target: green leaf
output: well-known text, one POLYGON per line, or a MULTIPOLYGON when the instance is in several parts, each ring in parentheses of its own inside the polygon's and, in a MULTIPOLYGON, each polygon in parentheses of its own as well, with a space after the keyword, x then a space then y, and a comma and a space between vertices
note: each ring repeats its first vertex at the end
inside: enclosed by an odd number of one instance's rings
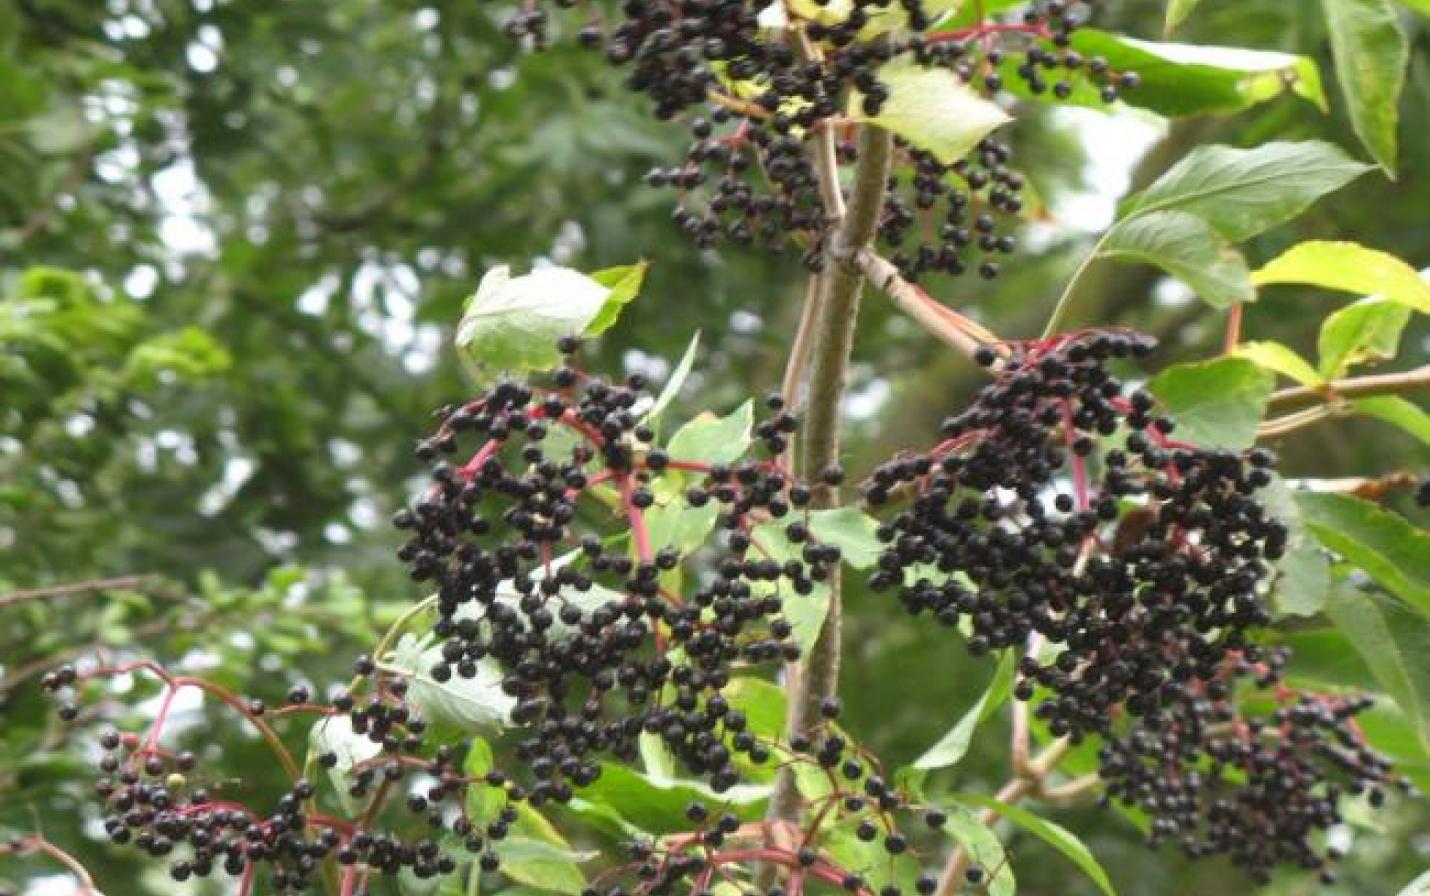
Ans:
POLYGON ((1279 615, 1312 616, 1321 611, 1329 595, 1332 579, 1330 560, 1313 535, 1307 531, 1296 497, 1281 477, 1274 475, 1271 482, 1261 493, 1261 499, 1272 517, 1286 525, 1289 533, 1285 553, 1275 564, 1275 576, 1272 602, 1279 615))
MULTIPOLYGON (((817 639, 829 609, 830 592, 828 582, 815 582, 811 593, 802 596, 789 587, 762 581, 754 586, 762 593, 782 593, 782 613, 792 626, 792 640, 807 652, 817 639)), ((773 520, 756 525, 750 534, 757 551, 765 553, 773 560, 782 563, 800 556, 801 549, 789 541, 785 533, 788 520, 773 520)))
POLYGON ((653 424, 659 420, 665 410, 675 398, 692 370, 694 361, 698 351, 701 333, 697 331, 692 338, 681 359, 646 414, 644 419, 653 424))
POLYGON ((1407 37, 1400 29, 1397 12, 1390 0, 1322 0, 1336 71, 1354 130, 1364 146, 1392 179, 1396 173, 1400 94, 1404 86, 1409 50, 1407 37))
POLYGON ((1145 190, 1124 200, 1123 216, 1163 210, 1181 210, 1206 219, 1218 233, 1233 243, 1241 242, 1299 214, 1320 197, 1335 190, 1368 171, 1371 167, 1352 159, 1332 144, 1318 141, 1299 142, 1273 142, 1245 150, 1221 145, 1196 148, 1145 190))
POLYGON ((487 784, 481 779, 494 768, 494 757, 489 743, 481 738, 474 738, 464 760, 463 774, 474 782, 467 786, 465 805, 467 816, 480 828, 496 820, 509 801, 506 788, 487 784))
POLYGON ((601 315, 614 290, 579 272, 556 266, 538 268, 526 275, 512 278, 508 265, 495 266, 484 275, 473 298, 469 299, 457 328, 455 343, 464 358, 483 370, 519 372, 555 368, 562 358, 555 342, 563 336, 580 335, 601 315))
MULTIPOLYGON (((1325 111, 1328 104, 1316 61, 1308 56, 1243 48, 1146 41, 1092 28, 1078 28, 1072 36, 1071 47, 1086 58, 1103 57, 1113 70, 1137 72, 1140 80, 1136 87, 1121 91, 1121 102, 1169 117, 1234 113, 1274 98, 1290 90, 1325 111)), ((1077 75, 1067 79, 1073 90, 1064 102, 1104 109, 1109 105, 1100 97, 1100 85, 1088 78, 1077 75)), ((1047 100, 1052 93, 1032 94, 1016 72, 1017 61, 1000 66, 1008 92, 1027 98, 1047 100)))
POLYGON ((638 295, 650 263, 643 261, 636 264, 603 269, 592 273, 589 278, 610 290, 597 314, 583 330, 584 335, 597 335, 605 331, 616 322, 624 307, 638 295))
POLYGON ((1371 297, 1354 303, 1328 316, 1322 323, 1318 340, 1321 375, 1328 380, 1342 376, 1351 365, 1394 358, 1397 353, 1402 332, 1409 321, 1411 313, 1408 308, 1379 297, 1371 297))
POLYGON ((389 660, 383 663, 385 670, 406 676, 410 683, 410 699, 421 711, 423 717, 429 720, 445 720, 468 728, 475 727, 502 726, 508 722, 516 701, 501 688, 503 673, 494 659, 486 658, 477 663, 477 674, 469 679, 454 673, 449 680, 440 683, 431 677, 430 669, 442 659, 441 644, 428 645, 409 633, 400 639, 389 660))
POLYGON ((1237 358, 1226 358, 1209 361, 1176 365, 1164 370, 1151 381, 1150 389, 1165 405, 1179 425, 1175 438, 1198 445, 1243 450, 1254 444, 1257 428, 1263 418, 1266 402, 1274 387, 1274 375, 1250 361, 1237 358))
POLYGON ((962 717, 940 740, 914 761, 913 767, 922 771, 949 767, 960 761, 967 752, 974 732, 978 725, 994 713, 1008 698, 1013 686, 1015 666, 1012 650, 1004 650, 989 685, 977 701, 966 711, 962 717))
POLYGON ((1380 585, 1423 613, 1430 613, 1430 535, 1396 514, 1368 501, 1338 493, 1302 492, 1295 496, 1308 526, 1325 547, 1341 555, 1366 573, 1380 585))
POLYGON ((1430 282, 1405 262, 1387 253, 1350 242, 1326 241, 1308 241, 1296 245, 1254 273, 1251 278, 1256 286, 1293 283, 1361 294, 1373 294, 1424 313, 1430 313, 1430 282))
POLYGON ((739 408, 724 418, 705 413, 689 421, 672 435, 666 449, 671 458, 682 461, 702 462, 707 464, 730 463, 744 455, 751 443, 751 430, 753 423, 753 403, 748 400, 739 408))
POLYGON ((1040 817, 1021 807, 1008 804, 980 794, 959 794, 956 798, 960 801, 990 808, 1007 820, 1042 840, 1060 852, 1077 866, 1108 896, 1116 896, 1107 874, 1088 848, 1076 836, 1060 825, 1040 817))
POLYGON ((357 781, 352 769, 357 765, 377 757, 382 751, 382 744, 354 731, 350 717, 343 714, 323 717, 314 724, 309 733, 309 749, 311 755, 316 756, 326 753, 333 753, 338 760, 327 771, 335 795, 345 812, 355 816, 361 813, 367 801, 354 798, 348 791, 357 781))
POLYGON ((982 885, 990 896, 1012 896, 1016 891, 1016 884, 1011 865, 1001 842, 994 831, 964 805, 947 806, 948 820, 945 829, 964 849, 975 863, 980 865, 985 871, 985 881, 982 885))
POLYGON ((1168 210, 1135 215, 1116 224, 1100 243, 1099 255, 1113 260, 1143 262, 1155 265, 1185 284, 1210 305, 1219 309, 1254 300, 1255 294, 1244 257, 1232 247, 1203 219, 1186 212, 1168 210))
POLYGON ((1304 385, 1313 387, 1321 385, 1324 381, 1322 375, 1307 361, 1292 349, 1280 343, 1272 341, 1242 343, 1237 347, 1233 356, 1249 359, 1264 368, 1283 375, 1304 385))
POLYGON ((684 813, 689 803, 698 801, 730 811, 746 821, 763 817, 763 808, 772 787, 766 785, 739 785, 717 794, 702 782, 682 780, 656 780, 631 768, 603 762, 598 780, 578 792, 581 798, 593 805, 610 809, 629 824, 642 831, 654 834, 666 834, 689 830, 690 824, 684 813))
POLYGON ((1191 13, 1201 0, 1168 0, 1164 24, 1164 33, 1169 33, 1176 29, 1191 13))
POLYGON ((732 709, 736 709, 745 714, 749 731, 758 737, 769 739, 782 738, 785 734, 786 696, 784 689, 772 682, 747 675, 741 675, 732 679, 723 692, 732 709))
POLYGON ((1413 636, 1424 642, 1425 627, 1423 618, 1407 619, 1408 613, 1389 601, 1379 601, 1342 581, 1334 591, 1326 607, 1327 615, 1354 646, 1375 679, 1406 715, 1417 732, 1422 749, 1430 750, 1430 670, 1425 643, 1411 643, 1413 636))
POLYGON ((1430 445, 1430 414, 1408 400, 1397 396, 1381 396, 1350 401, 1348 405, 1358 413, 1373 417, 1401 428, 1426 445, 1430 445))
POLYGON ((683 555, 693 552, 705 542, 715 527, 719 514, 719 507, 713 500, 701 507, 692 507, 681 497, 675 496, 664 504, 658 504, 645 512, 652 550, 658 551, 668 546, 673 547, 683 555))
POLYGON ((855 91, 850 98, 850 116, 856 120, 874 123, 906 139, 916 147, 928 151, 946 165, 956 162, 993 130, 1010 120, 1000 107, 984 99, 948 69, 923 67, 906 56, 899 58, 880 69, 880 80, 891 92, 877 116, 870 117, 863 111, 863 96, 855 91))
POLYGON ((525 803, 518 803, 517 808, 519 815, 508 837, 492 845, 501 860, 501 872, 510 878, 544 892, 554 892, 578 896, 585 887, 586 880, 577 863, 597 858, 598 852, 574 852, 547 819, 525 803))
POLYGON ((809 515, 809 528, 814 537, 821 542, 835 545, 840 548, 842 561, 856 569, 868 569, 876 563, 885 546, 876 537, 879 522, 854 506, 826 510, 812 511, 809 515))

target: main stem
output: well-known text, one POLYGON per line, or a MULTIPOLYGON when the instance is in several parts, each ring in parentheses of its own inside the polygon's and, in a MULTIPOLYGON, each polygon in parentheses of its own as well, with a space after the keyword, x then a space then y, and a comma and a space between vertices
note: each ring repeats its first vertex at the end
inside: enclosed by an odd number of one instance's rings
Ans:
MULTIPOLYGON (((846 388, 864 274, 855 257, 873 241, 884 201, 892 151, 892 134, 880 128, 867 124, 860 137, 859 157, 846 213, 832 228, 825 247, 826 262, 811 337, 808 395, 802 430, 801 470, 815 485, 811 504, 816 509, 836 506, 839 499, 838 488, 819 479, 822 470, 839 464, 841 407, 846 388)), ((819 716, 821 703, 836 694, 840 655, 842 574, 836 568, 829 580, 828 612, 816 640, 788 685, 788 729, 793 735, 807 730, 819 716)), ((770 809, 771 820, 797 821, 800 807, 793 773, 786 767, 779 776, 770 809)), ((838 177, 832 166, 817 165, 821 179, 838 177)), ((837 180, 825 186, 838 191, 837 180)))

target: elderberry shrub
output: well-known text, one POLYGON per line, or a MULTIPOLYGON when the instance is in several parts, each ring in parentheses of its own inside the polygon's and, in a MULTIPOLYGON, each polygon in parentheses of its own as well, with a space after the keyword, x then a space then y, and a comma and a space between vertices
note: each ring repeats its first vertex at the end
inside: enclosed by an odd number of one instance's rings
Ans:
POLYGON ((712 464, 674 456, 653 444, 655 434, 639 414, 650 398, 639 375, 617 385, 583 373, 569 364, 556 371, 548 387, 503 382, 477 398, 440 410, 438 431, 418 446, 418 455, 433 462, 433 484, 422 499, 394 519, 411 536, 398 552, 414 579, 435 587, 434 664, 417 672, 440 684, 495 668, 522 736, 515 753, 530 776, 525 796, 530 803, 565 802, 600 774, 600 758, 635 759, 641 734, 656 735, 692 774, 704 776, 718 792, 737 783, 736 762, 765 763, 771 750, 748 730, 748 720, 724 695, 734 667, 776 664, 799 657, 783 602, 809 594, 840 560, 839 548, 813 539, 803 518, 811 490, 785 473, 776 459, 798 423, 776 396, 768 401, 772 415, 754 431, 769 458, 712 464), (694 564, 692 546, 658 541, 647 520, 658 510, 715 521, 719 542, 694 564), (800 555, 782 564, 765 556, 748 533, 755 518, 787 521, 788 537, 802 546, 800 555), (477 446, 460 465, 448 461, 466 442, 477 446), (686 588, 677 591, 682 566, 686 588))
POLYGON ((1263 449, 1242 453, 1202 448, 1174 439, 1175 421, 1157 413, 1150 393, 1125 387, 1109 368, 1111 361, 1148 355, 1154 342, 1140 334, 1102 329, 1013 346, 1005 359, 984 348, 977 360, 998 370, 968 408, 943 423, 944 441, 929 452, 899 457, 875 469, 864 494, 868 504, 885 505, 906 491, 912 503, 889 517, 876 534, 887 545, 869 582, 876 591, 895 593, 906 611, 966 632, 970 652, 1027 648, 1013 696, 1024 701, 1043 695, 1034 713, 1054 736, 1102 736, 1101 771, 1109 792, 1153 816, 1153 843, 1176 836, 1191 856, 1225 853, 1260 880, 1283 860, 1325 869, 1310 836, 1338 821, 1336 799, 1343 792, 1375 794, 1394 777, 1348 722, 1365 703, 1276 692, 1280 704, 1268 723, 1244 720, 1235 709, 1235 681, 1252 674, 1261 688, 1277 685, 1281 654, 1265 659, 1251 636, 1271 621, 1261 597, 1272 565, 1285 551, 1289 531, 1255 497, 1271 481, 1273 457, 1263 449))
MULTIPOLYGON (((588 22, 577 34, 583 46, 603 46, 610 63, 631 68, 626 86, 651 98, 657 119, 687 116, 692 142, 681 164, 649 171, 648 185, 678 189, 681 200, 672 217, 677 229, 703 249, 725 241, 783 252, 791 246, 803 247, 806 266, 817 271, 825 265, 823 247, 831 217, 812 158, 811 139, 825 129, 840 130, 840 116, 851 113, 877 119, 894 92, 883 70, 893 62, 947 72, 990 99, 1006 88, 1067 100, 1082 86, 1110 104, 1139 81, 1136 73, 1115 71, 1103 57, 1085 57, 1073 47, 1073 34, 1098 4, 1050 0, 1030 3, 1008 21, 987 18, 967 27, 936 30, 922 0, 848 0, 838 3, 769 3, 764 0, 623 0, 618 21, 605 26, 588 22), (771 8, 789 12, 791 27, 773 27, 764 17, 771 8)), ((1015 249, 1015 240, 998 218, 1015 219, 1022 209, 1023 176, 1010 168, 1011 152, 1006 144, 985 138, 963 160, 940 159, 901 140, 879 231, 889 245, 901 247, 912 228, 921 238, 891 260, 907 279, 931 271, 957 276, 974 268, 985 278, 998 276, 1001 258, 1015 249)), ((549 15, 534 4, 510 20, 507 32, 545 46, 549 15)), ((859 156, 854 140, 836 139, 836 164, 853 164, 859 156)))

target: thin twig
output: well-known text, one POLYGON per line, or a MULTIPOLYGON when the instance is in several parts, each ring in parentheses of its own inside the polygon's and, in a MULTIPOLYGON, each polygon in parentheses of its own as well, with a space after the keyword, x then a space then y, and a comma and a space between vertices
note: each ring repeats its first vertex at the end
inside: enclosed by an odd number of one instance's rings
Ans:
POLYGON ((0 855, 10 854, 25 855, 38 852, 47 855, 66 867, 76 878, 78 882, 77 892, 90 896, 98 896, 98 891, 91 876, 81 863, 67 852, 49 841, 39 834, 19 838, 11 843, 0 842, 0 855))
POLYGON ((854 260, 873 284, 890 298, 899 309, 908 315, 934 336, 970 358, 980 346, 996 344, 997 340, 989 331, 938 302, 921 289, 902 278, 894 265, 870 249, 863 249, 856 253, 854 260))
POLYGON ((1424 365, 1409 371, 1341 379, 1316 387, 1299 386, 1285 389, 1272 394, 1268 402, 1268 408, 1275 409, 1290 406, 1294 407, 1326 400, 1332 397, 1350 399, 1402 393, 1430 387, 1430 365, 1424 365))

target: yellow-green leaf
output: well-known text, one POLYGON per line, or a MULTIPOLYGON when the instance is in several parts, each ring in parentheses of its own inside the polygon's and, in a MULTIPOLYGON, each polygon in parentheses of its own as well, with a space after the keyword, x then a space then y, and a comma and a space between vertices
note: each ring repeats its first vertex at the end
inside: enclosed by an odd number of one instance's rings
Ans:
POLYGON ((863 112, 863 95, 856 93, 851 97, 851 118, 876 124, 906 139, 915 146, 931 153, 942 163, 951 164, 961 158, 991 131, 1011 120, 1000 107, 982 98, 949 70, 924 67, 907 58, 901 58, 880 70, 880 79, 891 92, 876 116, 870 117, 863 112))
POLYGON ((1238 346, 1234 354, 1252 361, 1264 368, 1271 370, 1307 386, 1317 386, 1323 382, 1322 377, 1312 365, 1292 349, 1280 343, 1271 341, 1245 343, 1238 346))
POLYGON ((1424 313, 1430 313, 1430 283, 1408 264, 1389 254, 1350 242, 1324 241, 1308 241, 1296 245, 1252 274, 1253 283, 1259 286, 1274 284, 1301 284, 1355 293, 1377 295, 1424 313))
POLYGON ((1336 70, 1353 128, 1365 147, 1390 177, 1395 178, 1398 145, 1399 103, 1409 57, 1409 42, 1399 26, 1398 14, 1391 0, 1322 0, 1336 70))

